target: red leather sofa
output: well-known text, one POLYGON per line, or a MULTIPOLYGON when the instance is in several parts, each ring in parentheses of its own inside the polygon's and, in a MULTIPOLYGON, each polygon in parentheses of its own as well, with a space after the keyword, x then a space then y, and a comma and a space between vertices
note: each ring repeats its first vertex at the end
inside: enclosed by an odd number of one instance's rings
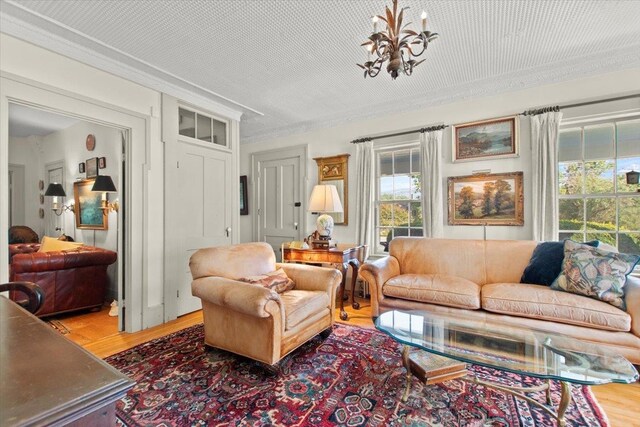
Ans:
MULTIPOLYGON (((117 252, 90 246, 83 246, 73 250, 49 252, 38 252, 40 243, 9 244, 10 262, 10 281, 25 281, 37 283, 44 291, 44 300, 42 306, 36 315, 42 317, 70 311, 101 307, 104 303, 109 280, 106 268, 117 260, 117 252)), ((16 302, 27 298, 21 291, 11 291, 9 297, 16 302)))

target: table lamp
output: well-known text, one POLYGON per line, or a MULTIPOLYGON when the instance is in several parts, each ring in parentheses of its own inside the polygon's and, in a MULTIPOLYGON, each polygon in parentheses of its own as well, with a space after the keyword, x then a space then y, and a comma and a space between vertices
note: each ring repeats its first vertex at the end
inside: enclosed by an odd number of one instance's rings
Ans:
POLYGON ((334 225, 334 219, 326 213, 343 213, 343 207, 335 185, 315 185, 310 197, 308 211, 322 213, 317 219, 316 226, 321 241, 325 241, 328 248, 328 244, 331 239, 331 235, 334 225))

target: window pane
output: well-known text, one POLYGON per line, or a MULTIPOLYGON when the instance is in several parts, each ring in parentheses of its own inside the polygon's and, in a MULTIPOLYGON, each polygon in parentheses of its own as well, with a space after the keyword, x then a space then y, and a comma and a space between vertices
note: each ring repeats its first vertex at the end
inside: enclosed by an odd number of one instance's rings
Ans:
POLYGON ((410 167, 410 150, 394 152, 394 174, 408 174, 411 172, 410 167))
POLYGON ((617 124, 617 153, 618 157, 636 156, 640 156, 640 120, 633 120, 635 121, 621 122, 617 124))
POLYGON ((400 203, 395 203, 394 206, 393 216, 394 220, 394 226, 396 227, 401 226, 405 227, 409 225, 409 202, 402 202, 400 203))
POLYGON ((423 229, 421 228, 411 228, 410 231, 410 236, 421 237, 423 236, 423 229))
POLYGON ((600 230, 604 231, 615 230, 616 227, 615 222, 615 198, 590 198, 586 200, 586 226, 587 230, 600 230))
POLYGON ((558 160, 562 162, 567 161, 582 160, 581 139, 581 129, 571 130, 561 131, 559 135, 559 147, 558 160))
POLYGON ((614 157, 614 128, 613 124, 603 125, 584 127, 585 159, 604 159, 614 157))
POLYGON ((391 176, 380 177, 380 200, 393 200, 393 184, 394 178, 391 176))
POLYGON ((585 162, 584 166, 585 168, 585 194, 604 193, 613 193, 614 191, 613 175, 614 171, 614 160, 602 160, 600 161, 595 161, 585 162))
POLYGON ((212 129, 212 142, 219 145, 227 146, 226 135, 226 129, 227 123, 219 121, 215 119, 212 119, 213 126, 212 129))
POLYGON ((583 166, 582 162, 571 162, 567 163, 559 163, 559 170, 558 178, 559 182, 559 193, 562 195, 573 195, 582 194, 583 184, 583 166))
POLYGON ((381 226, 393 226, 393 204, 389 203, 383 203, 379 205, 379 219, 378 224, 381 226))
POLYGON ((633 157, 629 158, 619 158, 617 164, 617 192, 635 192, 636 188, 640 188, 637 184, 626 184, 626 173, 631 171, 635 171, 640 172, 640 157, 633 157))
MULTIPOLYGON (((415 203, 410 203, 410 227, 422 227, 423 223, 423 219, 422 208, 421 203, 417 203, 413 202, 415 203)), ((411 234, 414 235, 416 234, 411 234)))
POLYGON ((411 199, 416 200, 420 200, 421 196, 421 186, 420 175, 413 175, 411 178, 411 199))
POLYGON ((559 233, 559 237, 560 241, 562 241, 568 239, 573 240, 579 242, 583 242, 584 240, 584 236, 582 232, 573 232, 575 233, 569 232, 565 232, 563 233, 559 233))
POLYGON ((394 178, 394 192, 396 200, 409 199, 411 198, 411 177, 407 175, 403 175, 399 176, 395 175, 394 178))
POLYGON ((629 253, 633 254, 640 255, 640 233, 620 233, 618 238, 619 240, 618 248, 619 252, 624 253, 629 253))
POLYGON ((179 108, 179 134, 185 136, 195 138, 195 113, 191 111, 179 108))
POLYGON ((379 170, 381 176, 388 176, 393 174, 393 160, 392 153, 383 153, 379 155, 380 166, 379 170))
POLYGON ((209 142, 212 140, 212 135, 211 120, 209 117, 197 114, 197 139, 209 142))
POLYGON ((621 197, 619 200, 619 229, 627 231, 640 231, 640 197, 621 197))
POLYGON ((615 233, 596 233, 592 232, 586 234, 585 241, 597 240, 601 242, 612 246, 617 247, 616 238, 615 233))
POLYGON ((411 151, 411 172, 414 173, 419 173, 421 172, 420 167, 420 152, 418 149, 414 149, 412 150, 411 151))
POLYGON ((559 230, 582 230, 584 225, 583 219, 584 205, 583 199, 561 199, 559 202, 559 230))

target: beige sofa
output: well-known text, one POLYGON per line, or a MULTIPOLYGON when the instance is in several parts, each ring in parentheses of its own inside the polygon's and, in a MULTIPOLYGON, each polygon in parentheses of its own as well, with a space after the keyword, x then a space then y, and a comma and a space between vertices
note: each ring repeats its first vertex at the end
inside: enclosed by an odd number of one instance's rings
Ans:
POLYGON ((591 298, 554 290, 547 286, 518 283, 537 243, 533 241, 461 240, 396 237, 390 244, 390 255, 366 264, 360 269, 361 275, 371 286, 372 315, 377 318, 381 313, 392 309, 409 310, 426 310, 443 315, 471 317, 555 332, 613 349, 635 364, 640 364, 640 279, 629 276, 626 285, 626 312, 604 302, 591 298))

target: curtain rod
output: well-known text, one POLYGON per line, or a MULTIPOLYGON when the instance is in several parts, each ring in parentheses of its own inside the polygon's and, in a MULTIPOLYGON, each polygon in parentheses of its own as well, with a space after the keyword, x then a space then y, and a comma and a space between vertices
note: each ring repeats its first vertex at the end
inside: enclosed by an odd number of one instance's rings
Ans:
POLYGON ((380 135, 371 137, 365 137, 357 139, 350 141, 354 144, 362 143, 379 139, 392 137, 406 135, 416 133, 422 133, 435 131, 444 129, 450 125, 437 125, 435 126, 427 127, 401 132, 389 134, 380 135))
MULTIPOLYGON (((570 104, 559 106, 553 106, 527 110, 519 114, 525 116, 537 115, 553 111, 557 112, 561 109, 572 108, 608 102, 618 101, 640 97, 640 94, 635 94, 624 96, 611 98, 585 102, 570 104)), ((352 140, 351 143, 356 144, 371 141, 378 139, 400 136, 416 133, 430 132, 444 129, 451 125, 439 125, 428 127, 401 132, 381 135, 370 137, 365 137, 352 140)))
POLYGON ((564 105, 558 106, 545 107, 536 109, 531 109, 519 114, 526 116, 537 115, 552 111, 557 112, 561 109, 573 108, 578 107, 592 105, 601 103, 617 101, 629 99, 636 98, 640 97, 640 94, 634 94, 625 96, 611 98, 584 102, 564 105))

